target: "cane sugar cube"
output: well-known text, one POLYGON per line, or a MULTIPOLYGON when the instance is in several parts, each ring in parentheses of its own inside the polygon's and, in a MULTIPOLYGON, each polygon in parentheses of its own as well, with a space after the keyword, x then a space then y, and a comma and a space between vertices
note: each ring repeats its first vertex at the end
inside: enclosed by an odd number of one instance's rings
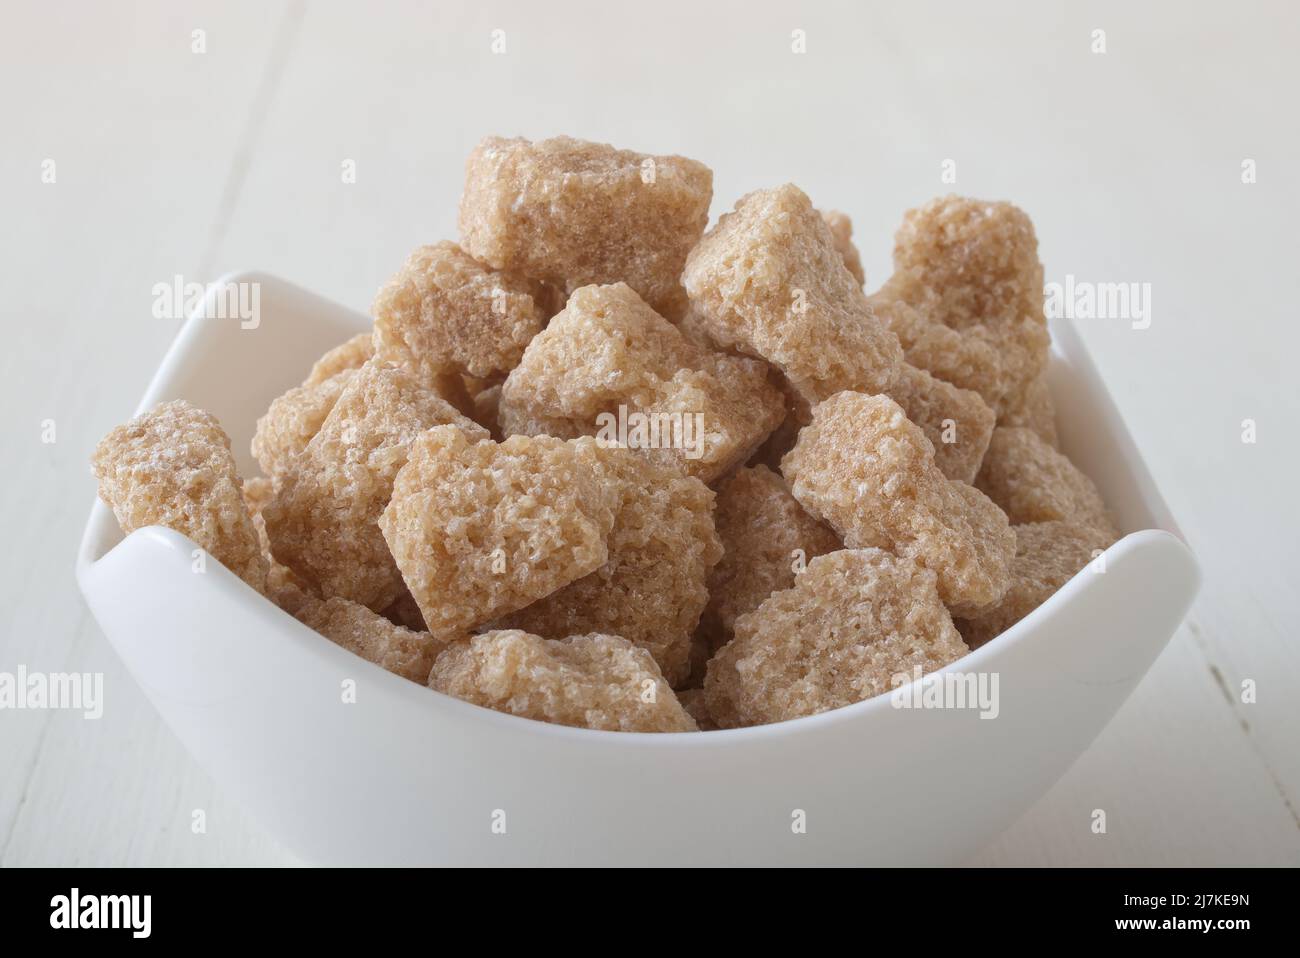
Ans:
POLYGON ((723 553, 713 522, 714 493, 698 479, 685 475, 674 466, 654 462, 625 449, 584 444, 581 448, 591 458, 600 482, 618 495, 613 524, 607 540, 608 559, 600 568, 497 622, 496 627, 520 629, 549 639, 594 632, 619 635, 650 652, 669 684, 675 687, 689 676, 692 636, 708 598, 706 578, 723 553))
POLYGON ((859 251, 852 241, 852 223, 849 215, 833 210, 825 210, 820 213, 831 231, 835 247, 840 254, 846 267, 861 287, 866 282, 859 251))
POLYGON ((625 282, 662 315, 678 318, 687 305, 679 282, 686 257, 705 229, 712 196, 712 172, 703 164, 678 156, 652 156, 562 136, 538 142, 489 136, 476 147, 467 161, 465 186, 460 207, 461 245, 470 255, 484 263, 563 287, 569 294, 582 286, 625 282))
POLYGON ((394 623, 363 606, 337 596, 307 607, 299 615, 299 620, 336 644, 393 673, 421 684, 426 683, 435 660, 453 642, 425 631, 414 631, 394 623))
POLYGON ((405 464, 411 442, 427 428, 448 423, 472 437, 486 437, 486 431, 457 412, 429 386, 406 370, 371 360, 355 372, 319 430, 278 485, 276 496, 263 513, 275 558, 303 577, 323 598, 342 596, 378 612, 398 598, 404 586, 378 525, 378 518, 389 500, 398 470, 405 464))
POLYGON ((754 610, 737 619, 735 637, 709 663, 705 686, 706 709, 713 722, 725 729, 783 721, 842 707, 895 688, 895 676, 930 673, 960 658, 968 651, 938 593, 934 573, 912 561, 877 549, 839 550, 815 559, 789 589, 775 593, 754 610))
POLYGON ((800 432, 795 448, 783 459, 782 468, 795 498, 813 515, 828 522, 849 548, 880 547, 914 560, 936 573, 939 594, 954 614, 970 614, 995 603, 1007 589, 1015 545, 1014 535, 1004 513, 973 486, 945 477, 935 464, 933 447, 920 428, 909 420, 899 405, 887 397, 844 392, 814 407, 812 423, 800 432))
POLYGON ((1016 556, 1012 567, 1010 587, 999 602, 973 618, 957 620, 957 626, 971 649, 977 648, 1004 632, 1039 606, 1079 572, 1091 563, 1114 542, 1114 534, 1096 527, 1057 520, 1022 524, 1013 527, 1017 542, 1016 556))
MULTIPOLYGON (((1033 225, 1025 213, 1012 205, 947 195, 906 213, 894 241, 895 289, 913 305, 923 309, 932 320, 975 339, 984 341, 997 350, 1003 396, 1017 396, 1041 373, 1046 364, 1049 339, 1044 313, 1043 274, 1033 225)), ((1003 411, 998 402, 990 402, 997 412, 1003 411)))
POLYGON ((454 243, 442 242, 416 249, 396 275, 380 291, 373 306, 375 347, 382 359, 432 375, 452 369, 481 378, 510 371, 518 362, 529 341, 542 329, 546 319, 536 301, 542 297, 540 285, 519 275, 495 270, 475 260, 454 243))
POLYGON ((792 185, 749 193, 702 238, 687 260, 683 281, 692 304, 710 338, 721 346, 761 358, 776 366, 807 401, 816 402, 848 388, 882 393, 891 385, 903 355, 897 337, 875 318, 859 284, 846 266, 830 229, 804 193, 792 185))
POLYGON ((112 430, 97 446, 91 460, 100 498, 111 507, 124 533, 159 524, 187 536, 209 555, 260 592, 265 586, 267 566, 249 510, 246 506, 229 439, 215 417, 183 400, 162 403, 152 410, 112 430))
POLYGON ((968 483, 973 482, 989 444, 995 424, 994 414, 977 392, 962 389, 936 378, 926 371, 904 363, 888 395, 902 407, 908 418, 921 428, 934 447, 936 464, 946 477, 968 483))
POLYGON ((784 417, 783 399, 765 364, 755 360, 716 352, 692 342, 645 303, 628 285, 620 284, 579 288, 567 305, 533 341, 503 386, 499 408, 501 426, 507 435, 548 435, 566 438, 589 435, 636 450, 656 461, 672 464, 707 483, 747 459, 784 417))
POLYGON ((588 438, 571 442, 551 437, 514 436, 500 444, 486 438, 476 441, 454 426, 427 430, 412 444, 409 460, 398 474, 388 504, 379 523, 391 553, 430 630, 436 634, 465 631, 522 608, 599 569, 609 558, 607 541, 614 523, 617 494, 603 479, 588 448, 596 443, 588 438))
POLYGON ((685 732, 698 730, 694 721, 683 709, 647 651, 620 637, 596 634, 573 636, 558 640, 545 639, 517 630, 502 630, 476 635, 468 642, 456 643, 438 657, 428 680, 431 688, 474 704, 533 720, 597 730, 643 732, 685 732))
POLYGON ((714 648, 731 638, 736 618, 756 608, 773 593, 792 587, 798 574, 817 556, 843 548, 832 528, 808 514, 790 493, 783 478, 763 465, 738 469, 719 486, 715 521, 724 552, 709 578, 709 600, 702 624, 714 648))
POLYGON ((1055 521, 1066 521, 1095 527, 1117 537, 1118 531, 1095 484, 1064 455, 1046 443, 1038 434, 1027 428, 998 426, 995 430, 975 485, 1003 510, 1013 524, 1055 521))

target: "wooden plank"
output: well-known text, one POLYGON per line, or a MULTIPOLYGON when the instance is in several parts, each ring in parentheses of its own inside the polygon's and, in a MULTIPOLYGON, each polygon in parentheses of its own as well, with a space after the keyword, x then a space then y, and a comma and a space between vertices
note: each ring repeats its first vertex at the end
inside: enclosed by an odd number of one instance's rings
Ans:
POLYGON ((0 497, 0 523, 10 544, 0 555, 0 670, 106 670, 106 714, 96 723, 64 713, 6 712, 0 718, 0 861, 6 863, 120 861, 123 841, 137 845, 171 826, 156 805, 194 787, 195 771, 110 655, 80 600, 72 574, 76 547, 94 491, 87 460, 97 438, 129 414, 180 323, 152 316, 153 285, 179 274, 195 279, 212 237, 226 183, 287 7, 283 3, 211 7, 189 12, 161 0, 128 8, 88 5, 59 12, 48 4, 22 4, 6 12, 7 26, 0 34, 0 86, 7 137, 0 161, 6 227, 0 239, 0 272, 4 275, 6 348, 0 352, 0 390, 6 470, 19 493, 0 497), (194 29, 207 30, 207 53, 190 52, 194 29), (41 183, 42 162, 55 160, 55 183, 41 183), (55 422, 55 443, 42 443, 42 423, 55 422))
POLYGON ((1224 701, 1198 647, 1185 626, 1117 716, 1075 766, 1029 812, 969 863, 978 866, 1157 866, 1300 865, 1300 833, 1275 781, 1266 771, 1258 753, 1243 745, 1242 729, 1234 712, 1224 701), (1106 833, 1092 832, 1095 809, 1106 812, 1106 833))

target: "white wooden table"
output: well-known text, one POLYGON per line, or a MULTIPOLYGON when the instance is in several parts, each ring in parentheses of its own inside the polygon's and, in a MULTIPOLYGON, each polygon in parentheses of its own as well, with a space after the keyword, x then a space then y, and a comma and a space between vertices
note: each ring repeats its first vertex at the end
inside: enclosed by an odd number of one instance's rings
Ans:
POLYGON ((130 680, 83 606, 72 578, 73 554, 93 492, 86 459, 96 439, 128 415, 179 324, 151 316, 153 284, 253 266, 280 274, 361 309, 414 245, 453 236, 464 154, 486 133, 541 137, 559 132, 705 160, 715 169, 715 215, 748 189, 793 179, 820 203, 850 212, 873 286, 888 274, 892 231, 904 209, 942 191, 1015 200, 1035 217, 1049 280, 1151 283, 1152 324, 1083 320, 1080 328, 1205 571, 1205 589, 1185 625, 1121 713, 1074 768, 1027 815, 975 859, 976 864, 1300 864, 1300 645, 1294 633, 1299 559, 1296 499, 1300 274, 1295 265, 1300 143, 1294 112, 1300 15, 1286 3, 1001 6, 733 3, 436 5, 319 3, 67 5, 9 2, 0 41, 0 288, 4 495, 0 499, 0 670, 103 671, 107 711, 97 723, 63 712, 0 711, 0 864, 293 864, 191 761, 130 680), (1092 835, 1089 813, 1107 809, 1109 833, 1092 835), (207 812, 207 834, 190 831, 193 809, 207 812), (956 185, 940 182, 944 160, 956 161, 956 185), (1256 421, 1257 443, 1240 441, 1244 419, 1256 421), (1257 703, 1239 701, 1246 679, 1257 683, 1257 703), (1254 160, 1258 182, 1242 183, 1243 161, 1254 160), (792 52, 793 30, 804 30, 806 53, 792 52), (355 161, 356 183, 342 182, 346 160, 355 161), (1102 29, 1107 52, 1091 52, 1102 29))

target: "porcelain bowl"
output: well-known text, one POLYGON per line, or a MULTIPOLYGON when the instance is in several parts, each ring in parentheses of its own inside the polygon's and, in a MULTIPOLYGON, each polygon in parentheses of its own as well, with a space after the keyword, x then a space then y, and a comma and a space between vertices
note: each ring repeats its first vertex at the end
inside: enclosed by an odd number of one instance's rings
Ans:
MULTIPOLYGON (((900 708, 896 693, 800 720, 741 730, 663 735, 601 732, 548 725, 469 705, 383 671, 308 630, 214 561, 203 575, 192 572, 191 541, 171 530, 152 526, 123 537, 108 507, 93 505, 77 561, 77 578, 93 615, 159 713, 202 766, 284 845, 308 862, 322 864, 611 865, 928 864, 960 862, 1013 822, 1062 775, 1109 721, 1174 633, 1196 593, 1200 575, 1131 438, 1070 325, 1056 324, 1050 376, 1064 451, 1096 481, 1126 535, 1028 618, 949 668, 950 672, 998 677, 996 718, 971 708, 900 708), (346 681, 355 682, 355 701, 344 701, 346 681)), ((247 448, 256 421, 274 397, 301 381, 322 352, 369 326, 369 318, 270 275, 242 272, 219 280, 179 334, 139 406, 182 397, 216 414, 230 434, 243 475, 257 474, 247 448), (228 283, 258 284, 260 313, 257 325, 215 316, 214 292, 228 283)))

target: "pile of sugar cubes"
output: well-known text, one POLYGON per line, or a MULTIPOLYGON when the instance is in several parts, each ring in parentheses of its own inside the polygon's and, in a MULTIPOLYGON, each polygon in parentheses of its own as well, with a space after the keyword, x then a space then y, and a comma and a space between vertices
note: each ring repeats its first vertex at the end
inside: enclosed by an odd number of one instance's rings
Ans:
POLYGON ((185 401, 167 402, 109 433, 92 457, 100 493, 126 532, 156 523, 181 532, 254 589, 327 639, 400 676, 473 703, 537 720, 605 730, 681 732, 766 724, 838 708, 890 690, 897 677, 942 669, 1026 616, 1119 536, 1095 485, 1059 451, 1045 373, 1049 343, 1035 233, 1027 215, 1011 205, 945 196, 907 214, 896 234, 894 275, 869 295, 847 216, 818 208, 793 184, 748 193, 708 230, 712 171, 681 156, 651 156, 564 137, 537 142, 490 137, 470 154, 459 214, 460 240, 417 248, 375 298, 372 330, 329 351, 259 419, 251 449, 264 475, 241 479, 218 420, 185 401))

